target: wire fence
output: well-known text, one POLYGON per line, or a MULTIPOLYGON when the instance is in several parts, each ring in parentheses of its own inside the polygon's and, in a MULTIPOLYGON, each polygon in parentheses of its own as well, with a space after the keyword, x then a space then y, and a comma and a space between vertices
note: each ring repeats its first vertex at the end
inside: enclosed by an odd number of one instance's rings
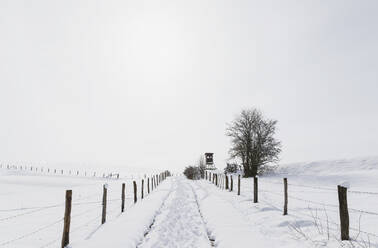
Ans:
MULTIPOLYGON (((22 220, 14 222, 18 225, 24 223, 34 223, 34 220, 38 219, 38 222, 42 222, 41 226, 36 226, 29 231, 14 236, 6 240, 0 241, 0 247, 7 246, 16 242, 30 238, 36 235, 42 234, 46 235, 45 231, 49 231, 49 233, 56 233, 56 238, 46 241, 40 236, 36 237, 38 240, 42 240, 43 244, 38 247, 49 247, 54 245, 63 239, 60 234, 64 218, 60 218, 52 222, 47 223, 43 223, 46 218, 48 219, 52 216, 62 215, 66 202, 56 204, 15 208, 0 209, 0 213, 7 214, 11 214, 0 218, 0 224, 9 225, 7 222, 11 220, 15 220, 22 217, 22 220), (46 213, 49 210, 55 210, 52 212, 46 213)), ((72 227, 71 234, 80 234, 81 238, 86 235, 85 232, 91 232, 102 224, 100 218, 103 216, 104 198, 100 200, 94 200, 94 198, 102 198, 99 192, 78 197, 74 199, 71 205, 74 212, 69 216, 73 220, 71 223, 72 227), (99 224, 94 224, 97 219, 99 224), (85 230, 87 226, 90 230, 85 230)), ((158 175, 152 175, 148 177, 148 183, 142 179, 133 190, 126 190, 124 197, 122 197, 121 188, 112 192, 105 200, 107 207, 106 215, 108 220, 118 218, 121 214, 121 201, 127 207, 132 206, 135 198, 141 198, 142 194, 146 199, 153 189, 157 188, 158 185, 168 174, 163 177, 163 172, 158 175), (113 193, 117 193, 117 197, 114 197, 113 193), (138 187, 139 191, 135 191, 138 187)), ((33 243, 33 247, 38 246, 33 243)), ((33 241, 38 243, 42 241, 33 241)))
MULTIPOLYGON (((333 197, 334 202, 338 202, 338 187, 328 187, 316 185, 295 183, 287 183, 289 189, 289 193, 286 198, 293 201, 301 202, 304 207, 300 207, 302 204, 295 203, 290 215, 293 217, 301 218, 301 216, 316 221, 323 223, 319 225, 328 225, 328 228, 334 231, 340 231, 341 226, 340 222, 331 219, 326 212, 330 212, 332 217, 339 216, 340 205, 329 201, 333 197), (323 194, 328 194, 323 197, 320 196, 323 194), (314 193, 316 197, 313 199, 314 193)), ((250 196, 253 196, 253 202, 255 199, 255 190, 262 193, 260 201, 279 211, 284 211, 285 192, 284 181, 274 181, 267 179, 259 178, 260 186, 254 188, 254 183, 248 180, 241 180, 234 177, 234 190, 231 190, 230 179, 228 175, 213 173, 209 175, 206 174, 206 179, 222 189, 238 192, 237 194, 246 196, 247 193, 250 202, 250 196), (242 190, 248 190, 242 194, 240 192, 240 185, 243 184, 242 190), (282 206, 277 206, 277 202, 282 202, 282 206), (236 184, 239 189, 235 189, 236 184), (268 187, 265 185, 273 185, 268 187)), ((357 236, 352 239, 361 239, 360 234, 364 234, 368 237, 373 237, 378 238, 378 233, 375 233, 373 230, 367 231, 361 225, 361 216, 368 216, 367 221, 371 223, 372 218, 377 217, 378 213, 373 210, 360 209, 353 206, 348 206, 349 214, 353 217, 355 221, 358 220, 358 227, 352 223, 349 227, 357 236)), ((359 198, 354 199, 353 196, 363 195, 365 201, 369 196, 370 200, 378 199, 378 192, 351 190, 346 191, 350 194, 354 204, 361 199, 359 198)), ((362 207, 372 208, 369 204, 362 207)), ((257 182, 257 178, 252 181, 257 182)))

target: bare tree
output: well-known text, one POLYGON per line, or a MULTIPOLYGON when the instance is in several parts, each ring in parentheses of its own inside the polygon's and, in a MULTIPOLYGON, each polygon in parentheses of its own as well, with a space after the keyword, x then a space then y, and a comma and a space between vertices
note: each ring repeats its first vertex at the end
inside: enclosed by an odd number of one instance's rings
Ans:
POLYGON ((204 178, 205 176, 206 165, 204 159, 204 157, 203 156, 199 156, 199 158, 197 162, 197 166, 198 166, 200 172, 201 178, 204 178))
POLYGON ((260 167, 269 163, 276 162, 278 161, 278 156, 281 151, 281 143, 277 140, 274 137, 277 121, 273 120, 265 119, 260 111, 256 109, 251 109, 247 110, 242 110, 241 114, 231 123, 228 126, 226 133, 227 136, 231 137, 232 146, 229 151, 231 158, 235 159, 236 158, 241 160, 244 170, 244 176, 249 177, 256 176, 260 167))

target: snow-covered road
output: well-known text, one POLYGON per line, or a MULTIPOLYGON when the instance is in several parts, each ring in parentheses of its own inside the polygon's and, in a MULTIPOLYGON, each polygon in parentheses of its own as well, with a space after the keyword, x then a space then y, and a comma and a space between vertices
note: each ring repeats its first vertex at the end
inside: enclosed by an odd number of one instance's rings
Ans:
POLYGON ((200 248, 211 247, 211 243, 207 235, 207 231, 199 211, 194 191, 192 189, 188 181, 182 177, 177 177, 173 179, 174 191, 165 202, 159 215, 157 215, 151 228, 142 243, 142 244, 137 247, 143 248, 158 247, 181 247, 183 248, 196 247, 200 248))

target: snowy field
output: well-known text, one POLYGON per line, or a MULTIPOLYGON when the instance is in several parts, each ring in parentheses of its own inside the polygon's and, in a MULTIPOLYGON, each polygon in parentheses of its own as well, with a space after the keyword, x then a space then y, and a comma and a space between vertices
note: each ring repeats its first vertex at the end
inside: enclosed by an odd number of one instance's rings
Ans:
MULTIPOLYGON (((126 183, 126 211, 133 206, 132 180, 137 181, 138 199, 140 199, 141 180, 145 175, 141 173, 123 177, 118 180, 88 176, 78 176, 69 174, 68 170, 63 173, 67 175, 54 175, 52 168, 48 174, 47 169, 38 171, 7 169, 1 168, 0 175, 0 247, 60 247, 63 225, 65 191, 70 188, 73 192, 71 230, 71 242, 79 241, 86 238, 100 226, 101 218, 103 185, 108 183, 108 203, 107 220, 110 222, 118 217, 121 211, 121 193, 122 183, 126 183)), ((147 191, 145 181, 145 196, 147 191)))
MULTIPOLYGON (((272 240, 278 240, 275 246, 286 247, 296 247, 294 240, 299 240, 298 248, 305 246, 312 247, 378 247, 378 162, 378 158, 326 161, 298 164, 282 165, 277 173, 259 178, 259 204, 252 203, 253 195, 253 179, 241 179, 241 196, 220 191, 216 194, 230 202, 247 219, 263 236, 272 240), (350 221, 350 237, 358 242, 340 242, 337 184, 351 184, 348 193, 348 202, 350 221), (283 177, 288 177, 289 199, 288 216, 282 216, 284 203, 283 188, 283 177)), ((234 190, 236 185, 234 179, 234 190)))
MULTIPOLYGON (((64 190, 73 189, 73 203, 70 247, 76 248, 123 247, 143 248, 158 247, 217 247, 221 248, 246 247, 378 247, 378 209, 378 158, 365 159, 343 160, 284 165, 275 174, 259 177, 259 203, 253 203, 253 184, 251 179, 241 179, 241 196, 236 195, 237 185, 236 175, 234 178, 234 191, 230 192, 214 185, 206 180, 190 181, 181 176, 170 177, 142 201, 134 205, 132 201, 132 178, 125 178, 114 180, 99 178, 41 175, 1 169, 0 180, 0 196, 1 200, 0 219, 0 247, 59 247, 62 233, 62 226, 64 190), (337 184, 349 182, 348 198, 350 221, 350 236, 357 241, 340 241, 338 207, 337 184), (105 225, 100 226, 102 186, 105 182, 109 184, 109 204, 108 219, 105 225), (287 177, 289 185, 289 215, 283 217, 283 177, 287 177), (125 213, 120 214, 121 182, 126 182, 127 205, 125 213)), ((139 193, 141 176, 137 180, 139 193)))

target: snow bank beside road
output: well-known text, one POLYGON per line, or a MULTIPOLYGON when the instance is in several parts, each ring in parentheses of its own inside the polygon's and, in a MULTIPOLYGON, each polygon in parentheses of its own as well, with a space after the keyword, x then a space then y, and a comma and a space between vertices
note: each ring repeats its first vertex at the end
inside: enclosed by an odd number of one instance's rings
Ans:
POLYGON ((75 248, 92 248, 115 247, 119 247, 126 248, 130 247, 135 248, 143 238, 145 234, 148 230, 156 215, 158 214, 163 203, 172 191, 172 178, 169 178, 160 184, 158 188, 149 195, 144 200, 140 200, 137 204, 128 209, 126 209, 124 213, 114 220, 106 223, 104 225, 100 226, 98 230, 88 236, 85 241, 71 244, 70 247, 75 248))

